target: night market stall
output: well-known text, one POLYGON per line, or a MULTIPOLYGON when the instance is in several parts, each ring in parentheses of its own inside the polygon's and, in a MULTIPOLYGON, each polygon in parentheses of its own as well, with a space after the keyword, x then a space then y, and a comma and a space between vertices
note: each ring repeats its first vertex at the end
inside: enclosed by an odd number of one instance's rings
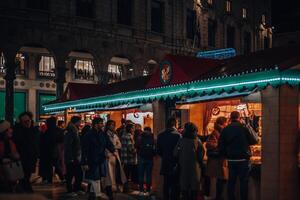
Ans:
POLYGON ((292 46, 265 50, 245 56, 236 56, 231 58, 217 59, 167 55, 155 73, 142 84, 137 83, 141 88, 137 89, 131 88, 89 98, 78 99, 62 102, 55 102, 44 106, 45 113, 56 113, 69 111, 80 112, 86 109, 95 110, 110 107, 152 103, 153 127, 155 135, 165 127, 166 118, 171 115, 178 117, 181 125, 187 121, 192 121, 197 125, 201 135, 208 134, 216 117, 222 115, 226 117, 233 109, 245 114, 244 119, 248 118, 261 137, 259 145, 253 147, 253 163, 261 164, 260 191, 254 190, 251 199, 276 199, 276 195, 286 195, 288 199, 293 199, 298 192, 299 181, 298 176, 298 162, 296 150, 299 128, 299 95, 300 73, 300 46, 292 46))

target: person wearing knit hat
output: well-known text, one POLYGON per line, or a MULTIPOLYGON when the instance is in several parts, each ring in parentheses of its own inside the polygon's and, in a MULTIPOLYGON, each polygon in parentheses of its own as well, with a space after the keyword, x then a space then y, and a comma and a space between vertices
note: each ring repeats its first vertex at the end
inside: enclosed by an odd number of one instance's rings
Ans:
POLYGON ((8 130, 11 126, 9 122, 5 120, 1 120, 0 123, 0 133, 3 133, 8 130))
POLYGON ((9 193, 14 191, 15 186, 16 182, 7 181, 10 180, 6 177, 7 173, 1 171, 1 170, 5 170, 1 167, 1 164, 5 164, 5 163, 17 160, 19 160, 20 157, 17 151, 15 143, 12 140, 12 132, 11 126, 9 122, 1 119, 0 123, 0 193, 9 193))

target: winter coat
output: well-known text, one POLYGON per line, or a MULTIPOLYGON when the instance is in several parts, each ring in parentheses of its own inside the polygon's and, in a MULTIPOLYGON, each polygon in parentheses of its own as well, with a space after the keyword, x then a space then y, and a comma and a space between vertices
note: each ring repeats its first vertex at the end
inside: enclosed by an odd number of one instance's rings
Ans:
POLYGON ((18 152, 17 151, 15 143, 11 140, 13 139, 9 137, 6 138, 4 135, 4 133, 0 133, 0 163, 5 159, 18 160, 20 157, 18 152))
POLYGON ((105 134, 107 134, 108 137, 114 146, 114 147, 117 151, 114 153, 118 156, 113 155, 111 152, 107 151, 106 150, 107 161, 108 171, 107 175, 104 180, 104 185, 107 186, 113 186, 113 188, 115 188, 117 184, 123 184, 127 182, 127 179, 120 161, 119 153, 118 153, 122 146, 122 145, 119 138, 116 133, 109 130, 107 130, 105 134))
POLYGON ((200 140, 196 139, 185 138, 181 138, 178 143, 174 149, 174 157, 178 157, 178 161, 180 178, 180 185, 181 191, 185 191, 190 190, 198 191, 200 188, 201 169, 201 165, 203 160, 204 150, 203 146, 200 140))
POLYGON ((92 180, 100 180, 101 177, 105 177, 107 173, 105 151, 108 150, 113 153, 115 149, 109 138, 102 131, 100 132, 93 128, 83 137, 82 146, 82 164, 84 165, 88 165, 89 168, 86 173, 86 177, 85 178, 92 180))
POLYGON ((251 145, 257 144, 258 140, 259 139, 252 134, 251 134, 248 128, 239 122, 235 121, 233 121, 233 122, 223 129, 220 139, 219 144, 219 148, 220 154, 229 160, 240 160, 242 159, 249 160, 251 156, 250 144, 251 145))
POLYGON ((173 154, 175 146, 177 145, 178 141, 181 137, 181 136, 177 130, 172 128, 167 129, 158 135, 157 142, 157 151, 158 155, 162 158, 160 174, 162 175, 166 175, 172 173, 173 170, 176 165, 177 161, 173 154))
POLYGON ((20 159, 19 153, 18 153, 15 145, 11 138, 12 137, 5 134, 7 133, 0 133, 0 192, 3 191, 8 192, 2 189, 9 187, 8 188, 12 187, 11 182, 7 181, 7 178, 5 173, 3 173, 2 168, 2 163, 18 160, 20 159))
POLYGON ((38 157, 38 148, 37 143, 38 145, 37 138, 37 134, 34 128, 33 127, 27 128, 24 127, 19 124, 16 124, 14 128, 13 140, 16 145, 18 153, 19 152, 22 165, 25 173, 31 173, 35 172, 37 159, 38 157))
POLYGON ((65 163, 77 162, 78 164, 81 160, 81 150, 79 134, 78 132, 80 131, 78 129, 74 124, 70 123, 66 129, 65 135, 64 138, 64 157, 65 163))
POLYGON ((48 170, 47 171, 48 168, 53 166, 54 164, 54 160, 58 157, 56 149, 56 136, 58 133, 58 129, 54 128, 52 129, 47 129, 45 133, 41 133, 40 140, 40 158, 39 169, 39 173, 41 176, 45 176, 47 174, 48 170))
POLYGON ((123 164, 127 164, 136 165, 137 163, 137 154, 136 149, 134 145, 134 141, 133 137, 130 133, 126 132, 122 135, 121 140, 122 145, 121 152, 121 159, 123 164))
POLYGON ((220 133, 216 130, 214 130, 208 137, 206 144, 207 153, 208 161, 207 159, 206 175, 210 177, 213 177, 221 179, 228 179, 228 165, 226 160, 219 155, 219 152, 218 145, 220 137, 220 133))
POLYGON ((141 135, 139 139, 140 140, 137 140, 136 146, 138 154, 138 157, 144 159, 148 160, 152 160, 156 153, 156 146, 154 138, 152 133, 150 132, 144 131, 141 135))

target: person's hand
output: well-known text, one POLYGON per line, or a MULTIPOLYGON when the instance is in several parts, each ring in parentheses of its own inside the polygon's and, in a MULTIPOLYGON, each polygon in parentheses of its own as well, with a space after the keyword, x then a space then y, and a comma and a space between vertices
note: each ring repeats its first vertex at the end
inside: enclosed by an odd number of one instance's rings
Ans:
POLYGON ((114 157, 118 158, 116 157, 118 156, 117 152, 115 152, 113 153, 114 157))
POLYGON ((83 165, 82 168, 84 171, 90 170, 89 169, 88 165, 83 165))

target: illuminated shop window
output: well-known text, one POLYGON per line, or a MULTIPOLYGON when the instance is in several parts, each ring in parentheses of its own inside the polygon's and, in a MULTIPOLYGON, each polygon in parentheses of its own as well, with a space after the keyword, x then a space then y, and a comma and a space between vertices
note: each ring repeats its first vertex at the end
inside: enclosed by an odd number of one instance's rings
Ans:
POLYGON ((122 75, 121 71, 122 67, 121 65, 114 64, 110 64, 108 65, 109 81, 110 83, 117 82, 121 80, 122 76, 122 75))
POLYGON ((25 75, 25 71, 27 67, 28 69, 28 56, 26 56, 26 54, 21 53, 17 53, 16 56, 15 60, 16 62, 17 67, 16 70, 16 74, 21 75, 25 75))
POLYGON ((149 71, 146 69, 144 69, 143 72, 143 76, 148 76, 149 75, 149 71))
POLYGON ((242 15, 243 19, 246 19, 247 17, 247 10, 248 9, 244 8, 242 10, 242 15))
MULTIPOLYGON (((15 58, 15 62, 17 66, 16 67, 16 74, 21 75, 25 75, 25 70, 28 66, 28 56, 26 56, 26 54, 21 53, 17 53, 15 58)), ((5 59, 3 53, 1 53, 0 56, 0 74, 4 74, 6 70, 5 67, 5 59)))
POLYGON ((226 1, 226 12, 228 13, 232 12, 232 1, 226 1))
POLYGON ((88 80, 93 81, 95 77, 95 72, 93 62, 92 60, 81 60, 77 59, 75 64, 74 67, 75 75, 75 79, 88 80))
POLYGON ((42 78, 54 78, 55 76, 55 65, 54 60, 52 56, 41 56, 41 58, 39 64, 38 72, 38 76, 42 78))

